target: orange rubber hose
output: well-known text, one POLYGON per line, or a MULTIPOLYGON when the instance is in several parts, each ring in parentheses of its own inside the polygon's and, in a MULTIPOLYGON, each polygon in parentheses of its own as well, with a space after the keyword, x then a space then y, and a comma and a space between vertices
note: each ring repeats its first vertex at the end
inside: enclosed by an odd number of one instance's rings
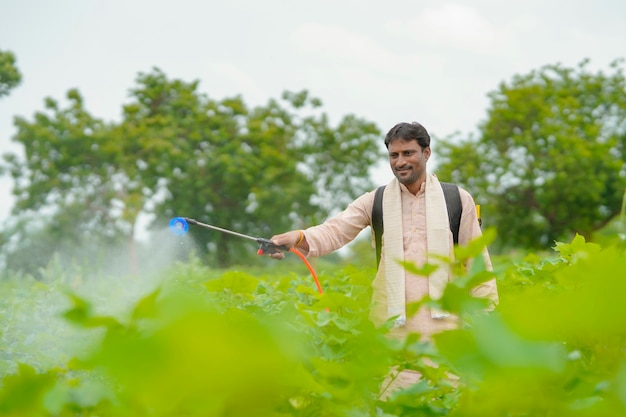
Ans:
POLYGON ((318 278, 312 266, 301 252, 294 247, 293 247, 288 250, 292 252, 298 256, 305 264, 309 270, 316 284, 319 294, 323 294, 322 288, 318 278))

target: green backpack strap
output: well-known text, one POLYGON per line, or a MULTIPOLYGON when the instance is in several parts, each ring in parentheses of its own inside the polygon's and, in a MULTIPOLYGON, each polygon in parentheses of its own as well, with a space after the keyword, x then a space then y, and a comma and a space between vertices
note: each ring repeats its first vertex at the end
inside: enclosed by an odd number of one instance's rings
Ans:
MULTIPOLYGON (((462 205, 458 185, 445 182, 440 182, 446 203, 448 214, 450 229, 452 231, 454 244, 458 244, 458 238, 462 212, 462 205)), ((372 211, 372 226, 375 238, 377 266, 379 265, 381 256, 382 240, 383 227, 382 202, 385 186, 381 186, 376 189, 372 211)))

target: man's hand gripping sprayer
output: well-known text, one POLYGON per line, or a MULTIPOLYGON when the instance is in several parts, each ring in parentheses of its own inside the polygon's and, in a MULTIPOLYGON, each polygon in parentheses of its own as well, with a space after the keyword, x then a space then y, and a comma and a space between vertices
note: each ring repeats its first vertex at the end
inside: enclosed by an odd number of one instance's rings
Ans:
POLYGON ((263 238, 259 238, 243 234, 211 225, 203 223, 193 219, 184 217, 176 217, 171 220, 169 224, 170 230, 176 235, 181 236, 187 233, 189 228, 189 224, 195 225, 207 228, 236 236, 242 238, 255 241, 259 244, 259 248, 257 252, 259 255, 270 254, 282 251, 287 251, 296 254, 303 262, 307 267, 315 282, 319 293, 323 293, 321 285, 313 268, 303 254, 294 247, 290 248, 280 245, 275 245, 271 240, 263 238))

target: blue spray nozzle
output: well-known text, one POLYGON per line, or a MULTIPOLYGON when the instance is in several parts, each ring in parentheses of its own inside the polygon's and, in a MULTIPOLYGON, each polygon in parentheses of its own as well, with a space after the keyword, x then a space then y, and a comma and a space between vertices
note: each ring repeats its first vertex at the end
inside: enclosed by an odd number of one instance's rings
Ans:
POLYGON ((177 217, 170 220, 169 226, 170 230, 177 236, 181 236, 187 233, 189 229, 189 225, 186 219, 181 217, 177 217))

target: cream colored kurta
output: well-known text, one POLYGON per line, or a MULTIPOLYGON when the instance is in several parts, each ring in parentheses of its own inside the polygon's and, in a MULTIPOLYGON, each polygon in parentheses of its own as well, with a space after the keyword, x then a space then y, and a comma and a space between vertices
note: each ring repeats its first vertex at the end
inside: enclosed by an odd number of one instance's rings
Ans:
MULTIPOLYGON (((375 191, 371 191, 361 196, 354 201, 342 212, 320 225, 311 227, 304 231, 309 247, 308 256, 320 256, 333 252, 351 241, 366 227, 371 225, 372 209, 375 191)), ((405 260, 414 263, 419 267, 427 262, 427 237, 424 183, 417 195, 413 195, 405 186, 401 185, 403 244, 405 260)), ((391 335, 402 337, 409 333, 420 333, 424 339, 435 333, 452 328, 456 325, 454 317, 443 319, 432 319, 428 309, 423 308, 411 317, 407 317, 406 326, 393 329, 391 335)), ((463 208, 459 232, 459 244, 464 245, 482 234, 477 218, 474 201, 471 195, 463 189, 459 188, 463 208)), ((382 324, 387 318, 387 311, 385 277, 380 271, 384 271, 384 255, 379 266, 379 274, 373 283, 373 299, 371 317, 375 324, 382 324)), ((428 279, 405 272, 406 304, 418 301, 428 294, 428 279)), ((495 280, 491 280, 474 289, 473 294, 478 297, 486 297, 496 302, 498 298, 495 280)), ((485 249, 485 260, 487 267, 491 270, 491 262, 485 249)), ((450 232, 449 243, 453 246, 453 236, 450 232)))

